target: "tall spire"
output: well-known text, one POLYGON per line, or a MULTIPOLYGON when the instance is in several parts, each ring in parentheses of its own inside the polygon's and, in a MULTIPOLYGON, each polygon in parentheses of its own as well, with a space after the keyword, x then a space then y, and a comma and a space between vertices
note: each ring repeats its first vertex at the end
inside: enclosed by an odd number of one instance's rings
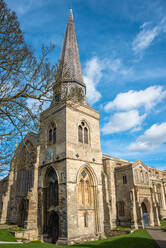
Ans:
POLYGON ((63 81, 68 82, 74 82, 79 84, 85 87, 85 84, 83 83, 83 79, 81 67, 79 54, 76 36, 75 30, 73 16, 72 9, 70 6, 69 12, 69 16, 66 31, 62 49, 60 59, 60 63, 62 67, 62 75, 63 81))

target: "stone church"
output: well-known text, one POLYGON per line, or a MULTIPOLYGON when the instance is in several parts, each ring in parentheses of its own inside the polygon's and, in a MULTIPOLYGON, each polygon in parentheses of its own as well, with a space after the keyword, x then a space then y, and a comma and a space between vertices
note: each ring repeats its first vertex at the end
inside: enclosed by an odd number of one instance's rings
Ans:
POLYGON ((160 226, 160 218, 166 218, 166 171, 159 170, 148 166, 139 160, 135 162, 131 162, 102 154, 100 140, 99 112, 89 106, 86 97, 86 86, 83 80, 79 55, 73 19, 72 9, 70 9, 69 17, 62 49, 60 60, 70 73, 64 79, 63 84, 68 89, 76 87, 80 88, 84 94, 83 99, 81 104, 74 104, 52 103, 50 107, 41 113, 41 126, 38 134, 30 133, 24 139, 15 150, 15 154, 11 162, 11 167, 9 175, 0 181, 0 223, 16 224, 24 229, 15 233, 17 237, 23 237, 32 240, 41 240, 58 244, 69 244, 108 237, 117 225, 130 226, 136 229, 148 226, 160 226))

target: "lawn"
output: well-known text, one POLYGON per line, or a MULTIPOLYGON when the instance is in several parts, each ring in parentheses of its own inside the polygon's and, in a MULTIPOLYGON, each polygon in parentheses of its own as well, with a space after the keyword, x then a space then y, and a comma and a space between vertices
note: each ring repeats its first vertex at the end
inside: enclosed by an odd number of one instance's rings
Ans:
POLYGON ((16 241, 16 238, 10 233, 9 229, 0 229, 0 241, 8 241, 13 242, 11 241, 16 241))
POLYGON ((165 226, 166 228, 166 219, 164 219, 160 221, 161 226, 165 226))
POLYGON ((130 227, 118 226, 114 229, 117 230, 128 231, 132 229, 130 227))
MULTIPOLYGON (((91 242, 75 245, 69 247, 73 248, 159 248, 157 244, 155 242, 147 232, 146 230, 138 230, 131 234, 130 234, 113 237, 111 238, 98 241, 91 242)), ((15 244, 10 244, 10 248, 56 248, 65 248, 68 246, 56 246, 52 244, 36 242, 30 242, 32 243, 24 244, 19 244, 13 245, 15 244)), ((9 245, 0 245, 0 248, 9 248, 9 245)), ((2 240, 1 238, 0 236, 0 240, 2 240)))
POLYGON ((166 219, 164 219, 160 221, 161 227, 163 231, 166 231, 166 219))

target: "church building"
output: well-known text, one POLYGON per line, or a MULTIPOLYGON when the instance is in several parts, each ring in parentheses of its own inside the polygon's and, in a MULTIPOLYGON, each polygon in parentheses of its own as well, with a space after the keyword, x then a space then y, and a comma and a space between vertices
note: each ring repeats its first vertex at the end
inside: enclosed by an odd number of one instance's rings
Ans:
POLYGON ((71 89, 78 88, 83 92, 83 98, 80 104, 76 103, 68 104, 60 102, 56 98, 56 103, 53 102, 48 109, 41 113, 40 122, 40 129, 38 134, 32 133, 28 134, 15 150, 15 154, 11 162, 11 167, 9 175, 0 181, 0 223, 16 224, 24 229, 16 232, 16 236, 22 238, 26 238, 30 240, 40 240, 55 243, 59 245, 70 244, 109 237, 111 234, 111 230, 115 229, 117 225, 128 226, 136 229, 148 226, 159 226, 161 218, 166 218, 166 171, 164 171, 147 166, 141 161, 132 162, 109 156, 102 154, 100 141, 99 112, 89 106, 86 97, 86 83, 83 79, 77 42, 73 18, 72 9, 70 9, 66 31, 60 58, 60 62, 62 66, 63 86, 70 93, 71 89))

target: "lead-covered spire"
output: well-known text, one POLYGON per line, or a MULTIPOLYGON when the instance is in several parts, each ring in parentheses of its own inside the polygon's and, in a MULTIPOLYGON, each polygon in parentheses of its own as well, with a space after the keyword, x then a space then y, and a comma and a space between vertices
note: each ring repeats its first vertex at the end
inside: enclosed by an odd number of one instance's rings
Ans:
POLYGON ((83 81, 83 79, 81 67, 79 54, 76 36, 75 30, 73 17, 72 8, 70 8, 69 16, 67 26, 64 40, 60 58, 60 62, 62 70, 62 77, 63 81, 67 82, 71 82, 80 84, 85 87, 85 85, 83 81))

